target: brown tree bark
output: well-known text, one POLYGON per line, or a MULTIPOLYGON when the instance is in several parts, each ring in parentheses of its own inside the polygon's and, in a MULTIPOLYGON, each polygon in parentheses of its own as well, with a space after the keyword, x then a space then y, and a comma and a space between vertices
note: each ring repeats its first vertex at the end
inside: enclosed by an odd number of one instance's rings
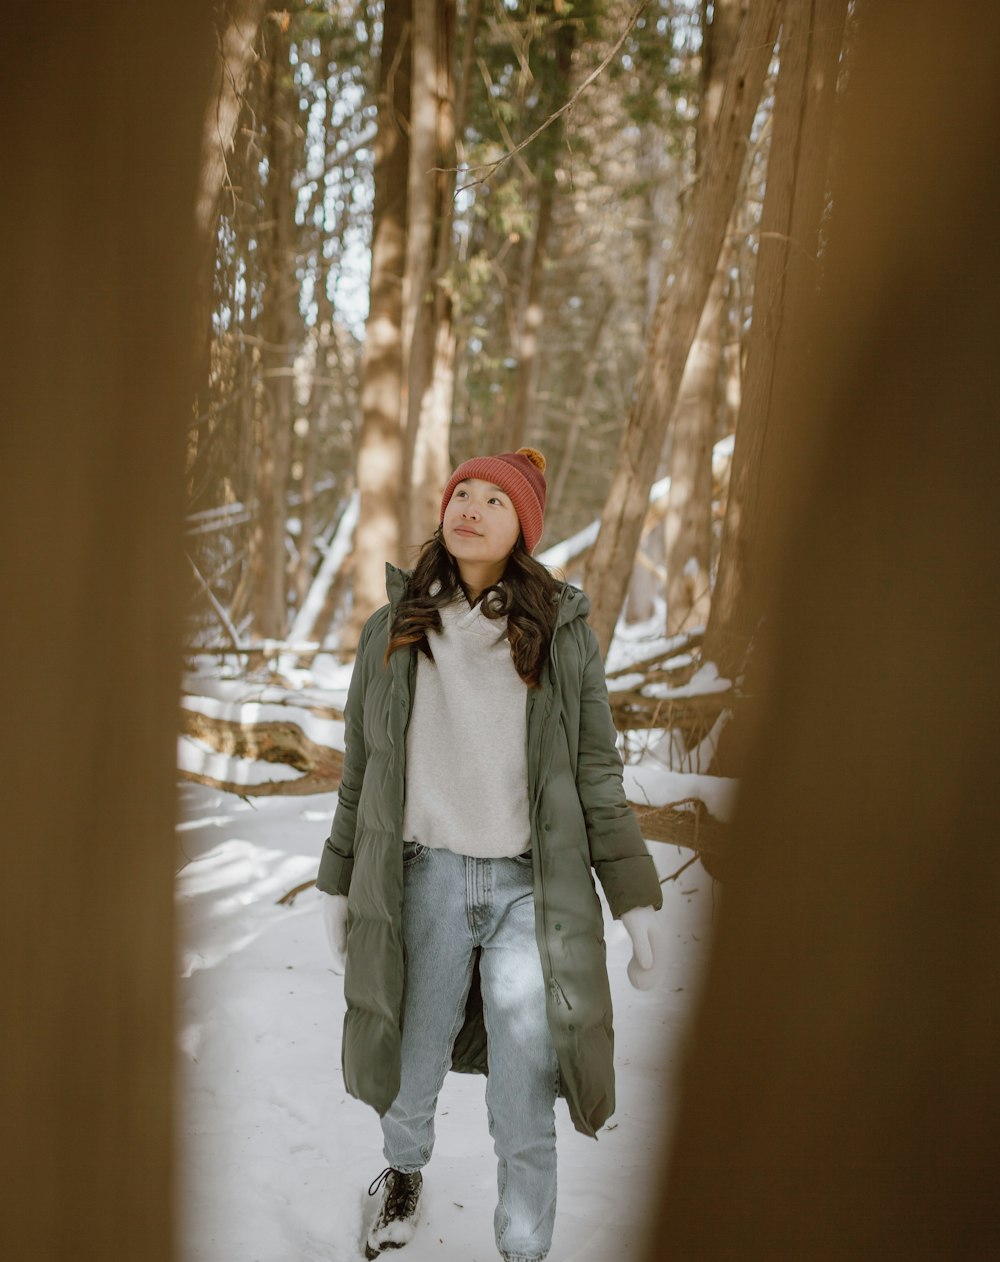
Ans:
POLYGON ((550 476, 550 487, 547 498, 547 512, 554 515, 563 501, 580 436, 586 426, 589 405, 600 360, 600 344, 616 307, 616 296, 604 277, 595 278, 599 289, 596 317, 584 348, 580 386, 572 405, 572 413, 564 446, 554 474, 550 476))
POLYGON ((777 488, 769 481, 768 470, 787 440, 787 426, 795 422, 774 391, 790 379, 788 359, 802 312, 817 287, 819 230, 828 170, 828 157, 838 66, 847 8, 846 0, 800 0, 787 5, 781 36, 779 69, 754 291, 753 312, 720 561, 705 650, 726 677, 738 674, 763 608, 754 560, 767 544, 761 537, 776 509, 777 488))
POLYGON ((357 462, 357 480, 361 501, 354 556, 354 604, 346 639, 356 642, 365 620, 385 599, 385 563, 400 561, 400 525, 398 505, 403 473, 403 438, 400 425, 402 377, 402 287, 407 228, 408 120, 410 93, 409 25, 411 0, 389 0, 384 9, 378 97, 378 131, 375 143, 374 196, 370 299, 361 374, 362 430, 357 462))
POLYGON ((735 870, 716 920, 712 957, 695 1026, 687 1037, 680 1115, 656 1230, 645 1257, 707 1260, 762 1258, 887 1259, 991 1258, 1000 1254, 995 1175, 1000 1165, 1000 1026, 996 986, 1000 813, 995 785, 995 718, 1000 709, 1000 587, 993 581, 1000 524, 1000 392, 996 370, 1000 241, 994 227, 1000 187, 1000 100, 995 85, 1000 9, 982 0, 965 12, 976 40, 942 42, 937 0, 867 6, 849 70, 844 125, 838 139, 823 305, 809 335, 796 339, 809 371, 773 392, 789 435, 774 482, 782 491, 764 562, 769 666, 754 678, 765 698, 730 846, 735 870))
MULTIPOLYGON (((525 444, 532 416, 540 334, 544 319, 544 282, 557 188, 556 175, 558 145, 564 131, 561 117, 552 126, 552 135, 546 138, 552 152, 544 164, 538 183, 538 198, 534 233, 531 245, 528 266, 522 281, 515 347, 517 361, 516 378, 509 411, 507 449, 516 450, 525 444)), ((570 96, 572 59, 576 37, 576 27, 572 22, 562 21, 555 35, 556 45, 554 76, 553 109, 559 109, 570 96)))
POLYGON ((251 71, 258 58, 257 39, 266 6, 265 0, 226 0, 218 9, 218 51, 204 120, 199 183, 195 209, 200 246, 198 322, 199 327, 198 354, 202 353, 207 340, 212 306, 212 276, 214 264, 218 218, 227 176, 227 164, 232 155, 244 94, 251 71))
POLYGON ((290 39, 280 22, 275 21, 269 34, 268 176, 265 221, 259 244, 265 259, 266 279, 260 324, 262 388, 257 422, 257 457, 255 465, 255 508, 250 539, 251 603, 255 636, 260 639, 282 639, 286 628, 288 568, 286 548, 287 505, 293 418, 293 369, 296 335, 301 326, 297 306, 296 241, 294 174, 296 169, 295 154, 301 140, 296 93, 291 82, 290 39))
POLYGON ((710 568, 712 532, 712 457, 716 428, 716 413, 722 352, 722 329, 729 251, 723 248, 703 309, 678 392, 677 408, 670 427, 669 492, 664 528, 666 568, 667 635, 707 624, 711 602, 710 568))
MULTIPOLYGON (((671 479, 665 528, 667 635, 707 623, 711 601, 710 571, 712 539, 712 453, 715 439, 723 334, 723 307, 726 289, 729 251, 723 247, 687 359, 670 428, 671 439, 667 472, 671 479)), ((707 1, 703 0, 702 94, 697 131, 697 174, 700 178, 710 138, 717 123, 730 62, 748 0, 714 0, 711 22, 707 21, 707 1)))
POLYGON ((515 341, 517 363, 516 374, 508 415, 505 449, 516 450, 525 444, 531 410, 533 403, 539 338, 544 318, 544 275, 552 226, 553 204, 556 188, 554 170, 548 170, 539 181, 534 230, 529 246, 528 262, 522 282, 515 341))
POLYGON ((591 621, 603 652, 607 652, 626 589, 667 424, 673 411, 683 371, 717 263, 742 168, 745 147, 776 36, 781 0, 760 0, 747 11, 733 55, 718 124, 705 160, 704 176, 695 189, 678 234, 671 270, 661 290, 632 409, 625 425, 597 542, 591 555, 585 581, 592 600, 591 621))
MULTIPOLYGON (((404 422, 406 442, 404 489, 404 551, 419 547, 436 529, 440 494, 447 477, 451 394, 446 388, 448 375, 453 372, 454 337, 450 327, 449 302, 443 288, 443 277, 451 260, 456 126, 454 68, 455 0, 414 0, 407 260, 404 282, 404 422)), ((474 25, 466 31, 466 52, 474 39, 474 25)), ((479 9, 474 9, 467 19, 475 24, 479 9)))
MULTIPOLYGON (((319 451, 319 432, 327 416, 330 391, 328 359, 336 355, 334 305, 329 293, 331 258, 325 247, 324 233, 319 232, 315 246, 317 256, 314 295, 316 318, 314 331, 315 355, 308 402, 304 412, 305 432, 300 434, 297 449, 301 465, 299 521, 301 526, 296 540, 297 556, 294 579, 297 613, 301 610, 313 578, 316 533, 315 488, 319 451)), ((328 93, 323 132, 325 153, 329 161, 331 139, 335 136, 335 94, 328 93)), ((320 74, 335 69, 323 59, 318 68, 320 74)), ((326 184, 322 180, 317 183, 316 197, 322 197, 326 184)), ((296 421, 296 433, 300 427, 296 421)))
POLYGON ((29 5, 7 13, 0 50, 5 208, 0 353, 4 422, 0 430, 0 582, 5 604, 0 630, 6 701, 17 720, 2 729, 5 849, 1 920, 5 961, 3 1035, 0 1039, 2 1252, 7 1259, 171 1262, 175 1224, 173 895, 176 719, 181 618, 186 583, 181 542, 185 419, 191 408, 198 248, 194 220, 201 134, 214 47, 206 5, 183 0, 170 6, 72 5, 58 15, 29 5))
MULTIPOLYGON (((453 308, 453 295, 446 276, 453 257, 453 230, 456 171, 447 169, 443 174, 442 208, 433 278, 433 325, 435 333, 430 384, 425 387, 415 439, 411 481, 413 513, 410 538, 420 542, 430 537, 438 523, 440 495, 450 472, 450 430, 455 397, 457 340, 453 308)), ((469 0, 466 10, 462 57, 458 83, 454 86, 455 104, 452 119, 443 65, 439 71, 442 84, 439 117, 439 149, 448 168, 454 167, 462 145, 475 52, 475 42, 481 15, 481 0, 469 0)))

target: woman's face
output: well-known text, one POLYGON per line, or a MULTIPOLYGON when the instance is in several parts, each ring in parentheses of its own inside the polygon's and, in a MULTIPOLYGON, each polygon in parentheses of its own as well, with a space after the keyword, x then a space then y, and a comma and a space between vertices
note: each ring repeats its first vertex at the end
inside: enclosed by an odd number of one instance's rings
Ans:
POLYGON ((488 565, 498 565, 506 562, 520 534, 520 523, 509 496, 495 485, 477 478, 469 478, 457 485, 446 508, 443 521, 443 540, 449 552, 459 562, 488 565))

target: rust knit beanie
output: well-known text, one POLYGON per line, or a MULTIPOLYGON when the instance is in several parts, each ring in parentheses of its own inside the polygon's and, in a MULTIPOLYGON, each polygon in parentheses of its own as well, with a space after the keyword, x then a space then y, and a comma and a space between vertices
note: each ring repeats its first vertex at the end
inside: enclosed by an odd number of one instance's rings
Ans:
POLYGON ((443 521, 446 508, 458 483, 466 479, 475 478, 490 482, 504 491, 510 498, 519 520, 527 551, 532 553, 542 534, 546 492, 544 472, 546 463, 544 456, 534 448, 524 447, 517 451, 473 458, 462 463, 453 473, 445 489, 441 503, 440 520, 443 521))

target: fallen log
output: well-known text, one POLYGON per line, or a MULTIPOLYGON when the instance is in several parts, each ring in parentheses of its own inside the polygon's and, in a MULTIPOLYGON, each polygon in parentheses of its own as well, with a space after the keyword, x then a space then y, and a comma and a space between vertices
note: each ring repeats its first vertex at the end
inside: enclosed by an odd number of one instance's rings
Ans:
POLYGON ((339 786, 343 769, 343 752, 320 744, 307 736, 299 725, 291 720, 265 721, 246 724, 207 715, 197 710, 181 708, 181 732, 206 744, 215 752, 232 758, 289 765, 303 774, 295 779, 246 784, 222 780, 204 773, 181 769, 179 773, 183 778, 244 796, 265 796, 281 794, 307 794, 333 791, 339 786))
POLYGON ((308 774, 289 780, 266 781, 248 784, 222 779, 187 769, 178 769, 178 776, 182 779, 245 798, 271 796, 302 796, 333 792, 339 785, 339 779, 334 783, 326 779, 308 774))
POLYGON ((695 746, 707 736, 723 711, 733 707, 734 696, 731 690, 676 697, 663 697, 649 696, 638 689, 611 693, 609 697, 613 721, 617 730, 623 732, 639 729, 658 729, 680 731, 688 748, 695 746))
POLYGON ((607 680, 612 681, 623 676, 639 673, 652 678, 656 677, 671 678, 697 668, 698 662, 685 662, 670 668, 667 664, 675 659, 688 656, 692 650, 701 646, 705 635, 704 628, 675 636, 666 645, 662 645, 653 653, 634 660, 607 672, 607 680))

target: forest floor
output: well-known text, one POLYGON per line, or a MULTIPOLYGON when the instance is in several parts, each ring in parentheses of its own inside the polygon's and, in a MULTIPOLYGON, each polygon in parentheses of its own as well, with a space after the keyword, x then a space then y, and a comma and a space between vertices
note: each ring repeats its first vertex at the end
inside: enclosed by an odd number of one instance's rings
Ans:
MULTIPOLYGON (((376 1112, 346 1094, 340 1071, 340 1034, 344 1013, 343 979, 332 969, 316 890, 310 887, 285 906, 276 901, 294 887, 313 878, 335 806, 335 795, 241 797, 199 784, 180 784, 177 895, 180 912, 179 992, 181 1257, 186 1262, 348 1262, 363 1257, 363 1238, 375 1206, 366 1190, 385 1165, 376 1112)), ((653 987, 639 993, 626 980, 629 938, 603 902, 616 1034, 617 1110, 595 1142, 574 1131, 564 1101, 557 1101, 559 1199, 551 1262, 602 1262, 642 1258, 644 1232, 673 1115, 684 1031, 707 952, 714 896, 712 879, 696 861, 678 879, 665 881, 653 987)), ((436 1149, 426 1171, 419 1230, 403 1256, 408 1262, 490 1262, 497 1258, 492 1223, 496 1194, 496 1161, 487 1127, 483 1078, 449 1073, 439 1101, 436 1149)), ((670 877, 693 855, 675 845, 649 843, 660 877, 670 877)), ((274 776, 274 764, 244 764, 242 784, 274 776)), ((342 705, 347 673, 326 682, 333 703, 342 705)))

